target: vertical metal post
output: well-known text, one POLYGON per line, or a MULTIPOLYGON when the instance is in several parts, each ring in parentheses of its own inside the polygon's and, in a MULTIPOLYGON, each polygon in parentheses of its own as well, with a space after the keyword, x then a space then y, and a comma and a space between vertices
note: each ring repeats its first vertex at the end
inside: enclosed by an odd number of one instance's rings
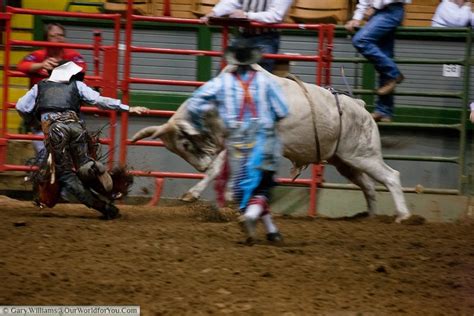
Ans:
POLYGON ((11 36, 11 18, 12 14, 6 8, 8 13, 2 13, 2 19, 5 19, 5 35, 4 58, 3 81, 3 104, 2 108, 3 110, 1 131, 0 132, 0 171, 4 171, 6 162, 8 144, 7 135, 7 118, 8 114, 9 80, 10 58, 10 54, 11 46, 10 42, 11 36))
MULTIPOLYGON (((229 31, 228 26, 223 26, 222 33, 221 45, 222 47, 222 52, 224 52, 228 45, 228 40, 229 34, 228 36, 229 31)), ((221 69, 225 67, 226 66, 226 62, 224 58, 224 56, 222 56, 221 61, 221 69)))
POLYGON ((461 116, 461 121, 459 157, 459 169, 458 186, 459 192, 464 193, 464 191, 467 178, 466 171, 467 169, 465 156, 466 154, 466 147, 467 129, 466 125, 469 101, 470 76, 470 72, 472 40, 472 32, 471 28, 467 28, 467 33, 465 47, 465 53, 463 65, 464 66, 463 81, 462 107, 461 116))
POLYGON ((329 86, 331 85, 331 69, 332 57, 333 43, 334 29, 334 25, 330 24, 326 25, 325 26, 326 37, 327 41, 326 44, 324 57, 325 73, 325 84, 329 86))
MULTIPOLYGON (((102 81, 102 94, 109 97, 117 98, 117 76, 118 58, 118 54, 117 49, 111 47, 104 50, 103 58, 108 62, 103 62, 102 81)), ((110 124, 109 133, 109 141, 110 139, 109 148, 108 164, 111 169, 115 160, 115 153, 117 122, 117 111, 110 111, 110 115, 109 120, 110 124)))
MULTIPOLYGON (((319 25, 318 32, 318 44, 317 53, 320 58, 325 55, 324 54, 324 40, 325 36, 324 31, 324 27, 323 25, 319 25)), ((320 60, 316 65, 316 81, 315 83, 320 86, 322 83, 322 79, 323 63, 321 59, 320 60)))
MULTIPOLYGON (((116 14, 114 18, 114 42, 112 49, 104 50, 103 57, 103 76, 104 80, 103 85, 109 85, 109 89, 108 94, 110 97, 117 98, 118 82, 119 47, 120 42, 121 20, 121 14, 116 14), (110 79, 106 80, 107 75, 110 79)), ((116 111, 111 111, 110 118, 110 127, 109 136, 110 140, 109 147, 109 160, 108 162, 109 168, 112 168, 115 160, 115 156, 116 148, 115 150, 117 135, 117 119, 118 115, 116 111)))
MULTIPOLYGON (((122 84, 123 98, 123 103, 128 104, 130 103, 129 87, 130 83, 131 63, 131 46, 132 38, 133 18, 132 11, 133 9, 132 4, 132 0, 128 0, 127 14, 126 25, 125 48, 124 65, 124 74, 122 84)), ((119 165, 126 165, 126 156, 127 152, 126 143, 128 131, 128 112, 121 112, 121 129, 120 142, 119 165)))
POLYGON ((147 205, 148 206, 155 206, 158 204, 161 197, 162 192, 164 184, 164 179, 162 178, 156 177, 155 180, 155 190, 154 194, 152 198, 147 205))
POLYGON ((321 168, 319 164, 312 164, 311 169, 311 173, 310 194, 310 199, 309 203, 308 216, 313 217, 317 215, 317 197, 318 175, 320 172, 320 168, 321 168))
POLYGON ((163 5, 163 16, 169 16, 167 17, 171 16, 171 7, 170 0, 164 0, 163 5))
POLYGON ((7 137, 7 118, 9 109, 8 108, 9 88, 8 90, 9 84, 9 76, 10 60, 11 42, 10 44, 11 38, 11 13, 7 13, 5 17, 5 35, 4 58, 3 85, 3 97, 2 102, 3 100, 2 113, 2 126, 0 132, 0 137, 5 138, 7 137))
MULTIPOLYGON (((319 175, 321 172, 321 166, 318 164, 312 164, 311 169, 310 195, 308 214, 308 216, 313 217, 317 215, 317 190, 319 175)), ((316 84, 321 86, 322 82, 322 78, 325 60, 325 43, 326 37, 324 25, 320 25, 318 29, 318 43, 317 54, 319 57, 319 61, 317 61, 316 74, 316 84)))
MULTIPOLYGON (((210 56, 197 56, 197 63, 196 76, 198 81, 207 81, 211 79, 212 73, 212 61, 210 56)), ((208 26, 200 25, 198 29, 198 45, 197 50, 212 50, 212 33, 208 26)))
POLYGON ((93 30, 94 42, 94 49, 93 53, 94 69, 94 75, 99 77, 100 71, 99 67, 100 63, 100 47, 102 43, 102 35, 101 31, 97 30, 93 30))
POLYGON ((114 17, 114 46, 117 50, 118 52, 120 42, 121 26, 121 16, 120 14, 116 14, 114 17))

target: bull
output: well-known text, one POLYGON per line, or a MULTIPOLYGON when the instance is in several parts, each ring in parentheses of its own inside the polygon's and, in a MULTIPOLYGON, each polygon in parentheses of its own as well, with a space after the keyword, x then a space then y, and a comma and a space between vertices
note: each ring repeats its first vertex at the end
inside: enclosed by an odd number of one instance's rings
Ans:
MULTIPOLYGON (((385 164, 382 157, 380 135, 376 123, 366 109, 363 101, 342 94, 338 95, 329 90, 313 84, 304 83, 298 80, 279 77, 269 73, 267 74, 280 85, 289 105, 289 116, 278 123, 278 132, 283 144, 283 155, 293 163, 292 174, 296 176, 308 164, 326 161, 334 166, 342 175, 362 189, 367 205, 367 210, 370 215, 376 214, 376 195, 374 180, 382 184, 390 191, 396 206, 396 222, 400 222, 410 217, 401 186, 399 172, 385 164)), ((198 184, 200 189, 217 174, 223 161, 225 130, 217 114, 209 115, 206 119, 206 132, 200 132, 191 125, 186 100, 164 125, 146 127, 136 133, 132 138, 132 142, 148 137, 160 138, 168 150, 180 156, 200 172, 209 171, 203 183, 198 184)), ((266 71, 257 65, 253 65, 261 71, 266 71)), ((229 66, 222 71, 231 71, 229 66)))

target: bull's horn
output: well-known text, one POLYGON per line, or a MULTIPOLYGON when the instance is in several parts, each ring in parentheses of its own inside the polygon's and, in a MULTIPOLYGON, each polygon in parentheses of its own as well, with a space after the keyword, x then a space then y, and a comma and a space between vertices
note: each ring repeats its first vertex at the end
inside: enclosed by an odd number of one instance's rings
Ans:
POLYGON ((132 137, 131 142, 135 142, 144 138, 150 137, 153 138, 157 138, 166 133, 169 131, 169 124, 162 124, 164 125, 156 126, 151 126, 144 128, 139 131, 132 137))

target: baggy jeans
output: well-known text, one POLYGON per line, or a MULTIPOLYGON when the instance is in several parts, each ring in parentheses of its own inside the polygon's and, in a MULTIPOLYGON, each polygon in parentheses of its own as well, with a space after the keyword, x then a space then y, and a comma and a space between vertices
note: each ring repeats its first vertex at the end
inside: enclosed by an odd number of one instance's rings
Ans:
MULTIPOLYGON (((352 40, 354 47, 373 64, 376 70, 379 74, 379 85, 382 86, 388 81, 397 78, 401 73, 393 59, 394 55, 395 29, 402 24, 404 16, 404 3, 393 3, 380 10, 377 10, 365 26, 356 33, 352 40)), ((392 117, 393 115, 394 99, 393 95, 387 95, 379 97, 376 104, 375 111, 385 116, 392 117)))

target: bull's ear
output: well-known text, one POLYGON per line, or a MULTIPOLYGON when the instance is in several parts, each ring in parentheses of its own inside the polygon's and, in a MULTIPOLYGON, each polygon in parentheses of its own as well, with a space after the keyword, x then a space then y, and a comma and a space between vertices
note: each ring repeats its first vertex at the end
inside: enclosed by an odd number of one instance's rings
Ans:
POLYGON ((144 128, 139 131, 132 137, 131 141, 134 142, 147 137, 157 138, 168 132, 170 129, 170 125, 168 123, 158 126, 152 126, 144 128))
POLYGON ((187 121, 183 120, 180 120, 176 122, 176 124, 181 131, 186 134, 190 136, 195 136, 200 135, 199 131, 191 124, 187 121))

